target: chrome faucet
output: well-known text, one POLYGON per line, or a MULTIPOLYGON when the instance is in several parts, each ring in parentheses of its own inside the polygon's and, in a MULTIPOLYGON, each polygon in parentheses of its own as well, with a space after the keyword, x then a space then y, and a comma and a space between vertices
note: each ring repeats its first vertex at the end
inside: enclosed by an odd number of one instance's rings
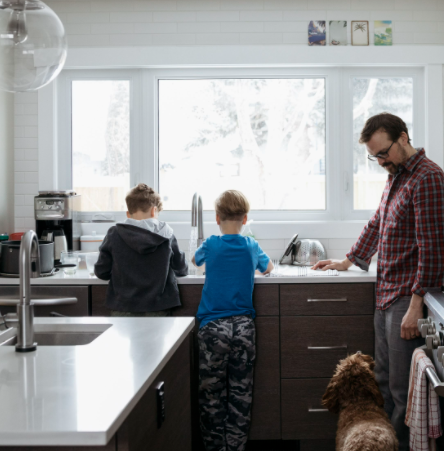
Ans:
POLYGON ((34 311, 34 305, 31 301, 31 277, 35 278, 40 276, 40 264, 39 245, 37 235, 33 230, 29 230, 23 236, 20 248, 19 261, 20 287, 20 293, 19 302, 17 305, 18 328, 16 350, 18 352, 30 352, 35 350, 37 345, 34 341, 34 329, 33 325, 34 311))
POLYGON ((31 278, 40 277, 40 264, 39 245, 37 235, 33 230, 29 230, 23 235, 20 247, 19 260, 20 288, 19 300, 0 297, 0 305, 17 305, 17 314, 10 313, 3 316, 0 313, 0 325, 2 329, 14 326, 17 327, 17 335, 16 352, 30 352, 36 350, 38 344, 34 342, 34 305, 50 305, 73 304, 77 302, 77 298, 61 298, 43 299, 31 300, 31 278))
POLYGON ((204 239, 203 222, 203 215, 202 200, 201 196, 196 192, 193 197, 192 203, 191 222, 191 227, 197 227, 197 248, 201 245, 204 239))

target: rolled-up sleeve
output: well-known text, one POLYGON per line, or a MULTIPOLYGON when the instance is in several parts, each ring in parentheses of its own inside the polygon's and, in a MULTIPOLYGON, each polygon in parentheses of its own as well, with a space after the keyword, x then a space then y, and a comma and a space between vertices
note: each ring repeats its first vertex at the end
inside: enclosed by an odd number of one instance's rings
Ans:
POLYGON ((368 271, 371 261, 372 256, 377 252, 379 237, 380 217, 379 208, 365 227, 356 243, 352 247, 350 251, 346 255, 349 260, 355 265, 364 270, 368 271))
POLYGON ((415 217, 415 226, 419 257, 417 273, 411 292, 423 297, 426 293, 425 288, 430 287, 437 287, 442 285, 444 271, 443 264, 444 240, 444 180, 441 174, 437 173, 429 173, 418 184, 413 195, 413 202, 415 217))

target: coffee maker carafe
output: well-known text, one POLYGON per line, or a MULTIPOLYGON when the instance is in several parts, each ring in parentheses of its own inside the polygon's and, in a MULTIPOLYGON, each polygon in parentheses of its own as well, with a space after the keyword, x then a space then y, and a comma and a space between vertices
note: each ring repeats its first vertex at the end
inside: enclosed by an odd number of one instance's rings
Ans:
POLYGON ((62 251, 66 250, 71 251, 80 249, 80 237, 81 233, 79 216, 81 196, 72 191, 41 191, 35 198, 35 209, 36 229, 39 239, 54 242, 54 257, 56 261, 60 260, 62 251))
POLYGON ((61 258, 61 252, 68 250, 68 246, 65 234, 61 226, 55 226, 55 229, 48 229, 44 230, 41 236, 41 240, 47 241, 54 242, 54 259, 57 263, 61 258))

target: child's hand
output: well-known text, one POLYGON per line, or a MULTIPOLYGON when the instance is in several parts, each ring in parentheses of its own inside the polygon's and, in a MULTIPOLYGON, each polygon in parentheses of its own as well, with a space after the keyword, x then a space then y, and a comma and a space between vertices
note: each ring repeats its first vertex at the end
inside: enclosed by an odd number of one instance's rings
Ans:
POLYGON ((193 265, 197 268, 201 269, 203 272, 205 269, 205 264, 204 264, 201 266, 197 266, 195 259, 195 256, 193 256, 191 262, 192 260, 193 265))

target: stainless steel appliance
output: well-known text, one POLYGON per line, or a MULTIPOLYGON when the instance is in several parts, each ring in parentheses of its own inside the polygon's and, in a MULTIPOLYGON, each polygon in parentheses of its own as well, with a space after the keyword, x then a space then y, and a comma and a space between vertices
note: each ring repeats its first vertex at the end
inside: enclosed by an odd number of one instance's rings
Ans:
POLYGON ((36 232, 39 239, 54 242, 54 258, 57 263, 60 259, 60 255, 63 250, 80 250, 80 237, 81 233, 79 216, 81 196, 72 191, 40 191, 38 196, 35 196, 34 205, 36 224, 36 232))
POLYGON ((325 249, 321 242, 317 240, 307 239, 302 239, 297 242, 298 234, 295 234, 291 239, 286 247, 286 248, 279 261, 280 264, 285 264, 284 260, 288 257, 290 260, 289 264, 300 266, 311 266, 315 264, 319 261, 327 258, 327 254, 325 249))
POLYGON ((429 292, 425 295, 424 300, 428 310, 428 318, 418 320, 418 328, 425 339, 425 352, 434 364, 435 369, 427 368, 426 373, 430 382, 439 396, 444 397, 444 382, 444 295, 439 288, 435 289, 429 289, 429 292))

